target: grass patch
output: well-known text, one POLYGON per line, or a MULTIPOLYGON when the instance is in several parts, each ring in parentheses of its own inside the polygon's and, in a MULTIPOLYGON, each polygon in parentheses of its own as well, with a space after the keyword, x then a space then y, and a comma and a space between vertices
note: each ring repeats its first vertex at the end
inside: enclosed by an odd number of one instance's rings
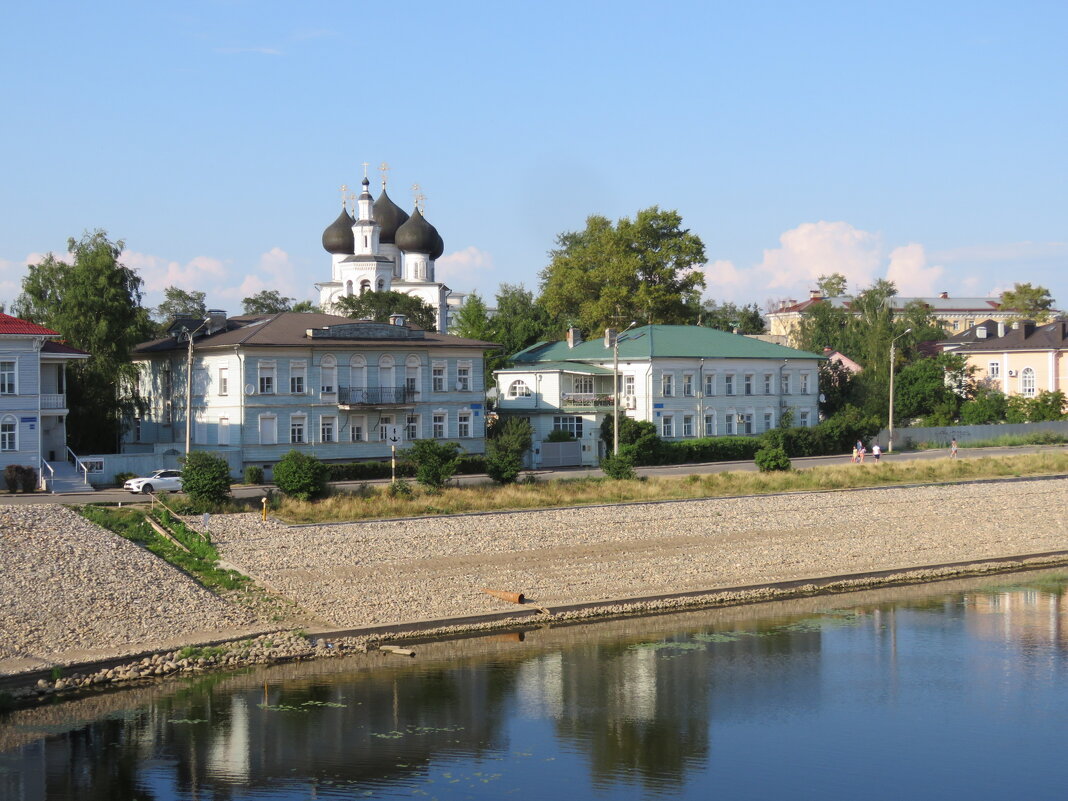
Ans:
MULTIPOLYGON (((983 440, 965 441, 958 442, 958 449, 996 447, 1008 447, 1034 445, 1052 445, 1068 443, 1068 435, 1061 434, 1053 431, 1039 431, 1026 434, 1007 434, 983 440)), ((949 439, 944 441, 934 442, 917 442, 913 447, 917 450, 945 449, 949 447, 949 439)))
POLYGON ((1068 451, 1052 451, 1043 453, 996 457, 897 462, 885 460, 880 464, 844 464, 770 473, 739 471, 677 477, 653 477, 620 481, 595 476, 499 486, 450 487, 430 495, 416 485, 411 497, 390 496, 384 487, 351 495, 338 492, 325 499, 310 502, 282 499, 274 509, 279 518, 294 523, 309 523, 570 506, 624 502, 716 497, 798 491, 847 489, 900 484, 949 482, 974 479, 1068 472, 1068 451))

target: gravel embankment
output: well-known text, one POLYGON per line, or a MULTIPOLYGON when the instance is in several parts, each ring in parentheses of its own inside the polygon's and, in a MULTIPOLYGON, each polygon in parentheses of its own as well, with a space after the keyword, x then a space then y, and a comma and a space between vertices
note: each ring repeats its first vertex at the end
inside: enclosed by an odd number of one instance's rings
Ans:
POLYGON ((419 621, 515 608, 480 591, 483 587, 524 592, 530 600, 544 606, 627 598, 1046 552, 1068 548, 1068 478, 1029 481, 754 497, 292 528, 251 515, 213 518, 212 536, 224 557, 324 621, 343 627, 419 621))
POLYGON ((139 644, 157 644, 199 632, 237 629, 254 623, 252 616, 200 587, 191 578, 134 544, 85 520, 74 512, 61 506, 5 506, 0 506, 0 660, 29 661, 49 660, 57 653, 81 650, 128 653, 139 644))

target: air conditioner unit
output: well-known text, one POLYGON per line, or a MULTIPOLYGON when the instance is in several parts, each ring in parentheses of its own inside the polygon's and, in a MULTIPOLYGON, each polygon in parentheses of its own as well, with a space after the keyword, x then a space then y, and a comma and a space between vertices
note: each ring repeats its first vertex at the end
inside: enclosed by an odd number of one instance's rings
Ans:
POLYGON ((1010 369, 1009 371, 1008 369, 1008 376, 1011 377, 1016 377, 1017 375, 1017 370, 1010 369))
POLYGON ((625 409, 633 410, 636 409, 636 396, 632 395, 627 395, 623 397, 623 405, 625 409))

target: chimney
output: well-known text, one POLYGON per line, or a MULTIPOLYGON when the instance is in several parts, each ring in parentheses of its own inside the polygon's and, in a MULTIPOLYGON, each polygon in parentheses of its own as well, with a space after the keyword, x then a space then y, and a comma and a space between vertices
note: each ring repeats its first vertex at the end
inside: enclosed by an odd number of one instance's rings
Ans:
POLYGON ((1036 326, 1035 321, 1027 319, 1020 321, 1020 326, 1023 330, 1023 337, 1026 338, 1033 334, 1036 326))
POLYGON ((822 292, 818 289, 810 290, 810 300, 819 300, 823 299, 822 292))
POLYGON ((617 330, 613 328, 606 328, 604 335, 604 348, 612 348, 617 336, 617 330))
POLYGON ((397 313, 389 315, 389 321, 390 325, 399 326, 403 327, 406 323, 406 315, 397 313))
POLYGON ((566 339, 569 348, 573 348, 577 345, 581 344, 584 340, 580 330, 575 327, 568 327, 566 339))
POLYGON ((939 298, 942 299, 948 299, 949 295, 947 291, 943 291, 939 293, 939 298))
POLYGON ((981 325, 976 327, 976 337, 979 339, 983 339, 987 338, 988 333, 987 329, 985 325, 981 325))
POLYGON ((1005 321, 998 321, 997 326, 997 333, 998 337, 1005 337, 1005 321))
POLYGON ((207 312, 208 322, 206 329, 206 333, 210 335, 226 329, 227 321, 227 316, 225 310, 215 309, 209 309, 207 312))

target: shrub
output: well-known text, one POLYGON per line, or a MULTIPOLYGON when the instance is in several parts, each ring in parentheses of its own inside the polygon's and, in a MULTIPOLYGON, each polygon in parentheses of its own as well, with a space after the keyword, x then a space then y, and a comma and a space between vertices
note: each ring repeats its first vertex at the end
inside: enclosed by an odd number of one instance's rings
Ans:
POLYGON ((231 480, 228 463, 220 457, 205 451, 191 451, 185 458, 181 472, 183 492, 197 505, 210 505, 223 503, 230 493, 231 480))
POLYGON ((244 470, 243 480, 245 484, 254 484, 259 485, 264 483, 264 473, 263 468, 257 465, 247 465, 244 470))
POLYGON ((408 482, 400 481, 394 481, 387 486, 386 493, 390 498, 398 498, 409 499, 414 496, 414 491, 408 482))
POLYGON ((610 478, 618 480, 632 480, 637 478, 633 463, 629 457, 623 454, 622 447, 619 455, 608 454, 600 463, 601 470, 610 478))
POLYGON ((415 478, 421 484, 434 490, 441 489, 455 473, 461 457, 460 447, 457 443, 439 442, 429 439, 414 441, 411 446, 402 452, 404 460, 415 466, 415 478))
POLYGON ((492 480, 502 484, 514 483, 518 478, 522 469, 524 454, 530 449, 533 432, 529 421, 519 418, 509 418, 494 429, 494 437, 487 441, 487 453, 484 460, 486 471, 492 480))
POLYGON ((119 487, 122 487, 126 481, 137 476, 137 474, 129 471, 123 471, 115 474, 113 480, 114 484, 119 487))
POLYGON ((328 467, 316 458, 296 450, 291 450, 274 467, 274 480, 279 489, 288 496, 305 501, 321 496, 325 493, 328 474, 328 467))
POLYGON ((4 478, 8 490, 13 493, 18 491, 19 487, 19 465, 7 465, 4 470, 4 478))
POLYGON ((35 468, 31 466, 17 466, 19 484, 21 488, 22 492, 34 492, 37 488, 38 481, 37 478, 37 472, 35 468))
POLYGON ((569 431, 559 430, 550 431, 543 441, 552 443, 565 442, 572 442, 576 439, 569 431))
POLYGON ((791 469, 791 462, 786 452, 782 447, 776 446, 767 446, 757 451, 754 458, 760 472, 787 471, 791 469))

